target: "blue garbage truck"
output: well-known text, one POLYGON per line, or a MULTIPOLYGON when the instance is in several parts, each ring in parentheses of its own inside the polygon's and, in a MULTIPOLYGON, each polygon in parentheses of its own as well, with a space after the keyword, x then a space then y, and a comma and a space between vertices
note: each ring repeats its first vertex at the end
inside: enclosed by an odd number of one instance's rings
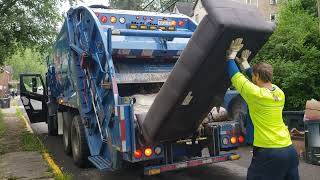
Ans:
MULTIPOLYGON (((38 74, 20 74, 20 93, 21 99, 31 123, 44 122, 48 123, 48 135, 62 135, 64 150, 68 155, 72 155, 75 164, 80 167, 85 167, 92 164, 100 170, 113 171, 133 165, 141 167, 141 172, 146 175, 153 175, 168 171, 219 162, 239 159, 239 155, 229 151, 222 151, 231 147, 236 147, 243 142, 238 123, 233 122, 221 124, 213 123, 201 123, 213 106, 221 105, 226 88, 221 91, 211 93, 220 96, 211 96, 210 105, 205 104, 205 110, 198 110, 202 112, 197 114, 198 109, 183 109, 191 107, 196 100, 196 96, 189 92, 184 92, 184 98, 178 98, 180 103, 165 114, 163 121, 156 121, 152 116, 160 117, 157 113, 166 108, 158 106, 155 102, 159 101, 159 95, 170 78, 181 78, 171 73, 177 68, 178 61, 183 61, 183 56, 198 26, 191 18, 178 14, 169 14, 109 9, 103 6, 94 6, 90 7, 78 6, 69 10, 64 23, 54 45, 52 54, 47 57, 48 70, 45 76, 38 74), (177 123, 180 119, 178 110, 185 114, 194 112, 193 118, 196 123, 185 117, 185 123, 177 123), (192 123, 192 128, 185 130, 188 123, 192 123), (168 120, 175 114, 175 118, 168 120)), ((176 97, 168 95, 168 102, 176 97)), ((182 94, 173 89, 171 93, 182 94)), ((224 88, 231 85, 225 82, 224 88)), ((166 107, 166 101, 160 104, 166 107)))

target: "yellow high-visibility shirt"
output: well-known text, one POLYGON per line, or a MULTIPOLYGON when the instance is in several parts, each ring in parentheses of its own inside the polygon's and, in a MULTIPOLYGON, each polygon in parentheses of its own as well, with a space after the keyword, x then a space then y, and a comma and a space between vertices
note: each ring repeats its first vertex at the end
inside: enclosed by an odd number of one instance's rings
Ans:
POLYGON ((272 84, 273 90, 270 90, 266 88, 261 88, 257 86, 250 81, 241 73, 237 72, 231 79, 233 85, 245 100, 248 105, 250 117, 251 117, 254 127, 254 141, 253 145, 258 147, 271 148, 277 148, 286 147, 292 144, 292 143, 288 129, 285 125, 282 118, 282 113, 284 106, 285 100, 285 96, 283 92, 280 88, 272 84))

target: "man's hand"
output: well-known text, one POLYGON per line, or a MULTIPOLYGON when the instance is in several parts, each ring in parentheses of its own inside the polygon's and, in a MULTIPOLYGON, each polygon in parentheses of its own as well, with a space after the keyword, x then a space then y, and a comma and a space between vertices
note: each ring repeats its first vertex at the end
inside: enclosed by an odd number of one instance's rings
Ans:
POLYGON ((249 61, 247 61, 251 54, 251 51, 247 50, 244 50, 241 55, 241 58, 236 57, 235 59, 239 64, 242 71, 247 69, 251 67, 250 66, 248 62, 249 61))
POLYGON ((227 60, 231 59, 235 59, 237 54, 243 46, 242 42, 243 40, 242 38, 238 38, 234 40, 233 40, 230 45, 229 49, 227 51, 227 60))

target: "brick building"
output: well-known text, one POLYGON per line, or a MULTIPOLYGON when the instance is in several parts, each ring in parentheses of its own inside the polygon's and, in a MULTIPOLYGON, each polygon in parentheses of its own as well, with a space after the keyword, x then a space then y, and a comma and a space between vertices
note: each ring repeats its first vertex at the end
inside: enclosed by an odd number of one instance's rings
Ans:
MULTIPOLYGON (((275 21, 277 16, 278 9, 279 3, 280 0, 234 0, 232 1, 236 1, 240 3, 244 3, 249 5, 257 7, 261 13, 265 18, 265 20, 270 21, 275 21)), ((192 17, 196 22, 200 22, 205 15, 207 14, 205 10, 202 5, 201 0, 197 0, 194 5, 193 10, 194 10, 193 17, 192 17)))
POLYGON ((12 79, 12 68, 8 66, 4 66, 6 67, 1 67, 0 70, 0 98, 5 96, 6 94, 10 93, 9 90, 9 83, 12 79))

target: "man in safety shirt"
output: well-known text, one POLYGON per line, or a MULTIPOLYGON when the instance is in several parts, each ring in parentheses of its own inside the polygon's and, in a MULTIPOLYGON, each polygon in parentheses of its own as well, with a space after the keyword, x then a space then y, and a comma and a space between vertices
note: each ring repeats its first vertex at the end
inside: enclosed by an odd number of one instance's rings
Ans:
POLYGON ((285 96, 282 90, 272 83, 272 75, 273 73, 272 66, 266 63, 259 63, 253 66, 252 70, 247 60, 250 54, 248 50, 243 51, 242 56, 238 61, 243 70, 248 72, 252 72, 252 79, 253 83, 246 78, 239 70, 235 62, 236 56, 237 54, 243 46, 241 37, 231 42, 230 48, 227 51, 227 63, 229 76, 231 79, 232 84, 242 96, 248 105, 250 117, 251 117, 254 127, 253 157, 247 175, 247 180, 299 180, 298 166, 299 162, 297 153, 292 144, 289 132, 283 121, 282 116, 285 100, 285 96))

